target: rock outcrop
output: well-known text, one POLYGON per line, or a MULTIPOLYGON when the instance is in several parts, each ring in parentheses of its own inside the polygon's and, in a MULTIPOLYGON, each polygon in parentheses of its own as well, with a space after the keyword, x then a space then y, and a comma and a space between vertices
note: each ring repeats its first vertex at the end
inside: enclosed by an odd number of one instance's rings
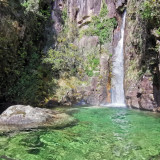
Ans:
POLYGON ((38 108, 34 108, 30 106, 18 105, 14 105, 16 106, 11 106, 0 115, 0 131, 6 131, 21 130, 35 128, 45 127, 60 128, 70 125, 74 124, 76 122, 74 118, 64 113, 59 113, 59 112, 47 109, 38 108))
POLYGON ((72 22, 75 21, 76 21, 79 27, 80 27, 91 21, 91 17, 99 14, 101 7, 101 5, 102 1, 100 0, 84 0, 86 1, 82 0, 68 0, 68 9, 69 17, 72 22))
MULTIPOLYGON (((127 6, 127 12, 126 29, 125 38, 126 36, 124 47, 125 45, 125 88, 126 102, 129 107, 137 108, 152 111, 156 111, 160 105, 159 72, 159 67, 158 53, 152 48, 156 48, 156 37, 151 33, 152 28, 150 28, 151 24, 146 20, 143 19, 142 14, 142 9, 144 5, 144 1, 129 0, 127 6)), ((154 24, 152 26, 154 29, 154 24)))
MULTIPOLYGON (((120 0, 116 1, 108 0, 105 1, 101 0, 84 0, 86 1, 78 0, 71 0, 65 1, 55 0, 53 8, 57 8, 58 13, 63 7, 67 7, 67 16, 69 20, 67 24, 68 24, 71 29, 73 25, 76 29, 72 31, 78 30, 76 31, 74 38, 72 34, 73 44, 78 48, 79 55, 84 58, 85 63, 89 63, 85 60, 88 59, 94 55, 99 61, 98 66, 92 70, 92 66, 91 64, 87 66, 89 68, 83 68, 83 70, 90 70, 89 76, 87 75, 82 78, 82 81, 87 81, 87 85, 80 86, 76 87, 72 87, 70 90, 66 91, 66 95, 61 98, 60 103, 63 104, 74 104, 82 100, 87 104, 95 105, 106 104, 111 102, 111 64, 112 58, 111 58, 114 53, 114 47, 116 47, 117 43, 120 38, 120 28, 122 20, 122 12, 124 11, 124 7, 126 3, 126 0, 120 0), (93 20, 92 18, 96 16, 99 17, 102 10, 104 13, 104 5, 107 6, 107 11, 105 16, 109 19, 115 18, 117 20, 118 24, 117 28, 110 28, 110 33, 111 40, 106 36, 109 40, 103 44, 104 45, 100 44, 100 40, 98 36, 94 35, 85 35, 85 31, 90 28, 90 24, 93 20)), ((57 17, 53 18, 57 27, 60 21, 57 13, 57 17)), ((106 31, 110 26, 106 26, 106 31)), ((58 33, 58 26, 57 31, 58 33)), ((91 63, 93 62, 88 62, 91 63)))

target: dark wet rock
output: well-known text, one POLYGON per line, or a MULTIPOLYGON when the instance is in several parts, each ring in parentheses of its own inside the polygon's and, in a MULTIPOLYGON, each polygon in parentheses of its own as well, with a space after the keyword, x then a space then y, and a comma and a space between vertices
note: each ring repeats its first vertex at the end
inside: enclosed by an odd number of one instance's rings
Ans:
POLYGON ((46 107, 49 108, 53 108, 59 106, 59 102, 57 100, 51 99, 53 100, 49 100, 46 104, 46 107))
POLYGON ((72 124, 75 123, 75 119, 65 113, 59 113, 59 112, 47 109, 38 108, 34 108, 30 106, 19 105, 15 105, 10 107, 1 114, 0 119, 0 131, 5 131, 20 130, 33 128, 44 127, 62 128, 64 127, 72 124))
POLYGON ((126 92, 127 98, 127 105, 130 107, 137 108, 145 110, 153 111, 160 110, 157 107, 157 102, 159 98, 159 95, 157 98, 158 93, 155 94, 154 89, 155 91, 153 84, 151 76, 143 76, 140 82, 134 86, 131 85, 130 89, 126 92))

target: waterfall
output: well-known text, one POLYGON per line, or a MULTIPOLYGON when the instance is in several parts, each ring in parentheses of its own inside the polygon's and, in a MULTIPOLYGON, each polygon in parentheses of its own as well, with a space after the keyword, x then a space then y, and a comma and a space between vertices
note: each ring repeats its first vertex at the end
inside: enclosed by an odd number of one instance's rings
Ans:
POLYGON ((125 106, 124 88, 123 82, 124 80, 124 56, 123 52, 124 36, 125 24, 126 14, 126 10, 123 15, 121 29, 120 37, 121 36, 119 41, 115 49, 114 50, 113 62, 112 77, 112 95, 111 97, 112 101, 112 105, 117 106, 125 106))

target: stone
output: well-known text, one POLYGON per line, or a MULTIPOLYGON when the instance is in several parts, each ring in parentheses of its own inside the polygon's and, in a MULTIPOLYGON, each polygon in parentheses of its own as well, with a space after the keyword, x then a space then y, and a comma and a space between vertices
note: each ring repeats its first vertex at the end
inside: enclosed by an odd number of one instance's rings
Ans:
POLYGON ((94 16, 99 14, 101 7, 101 0, 84 0, 86 1, 82 0, 68 0, 68 10, 70 21, 76 21, 79 27, 81 27, 83 24, 88 22, 89 21, 90 21, 91 16, 94 16))
POLYGON ((5 131, 20 130, 33 128, 44 127, 48 127, 59 128, 64 127, 73 123, 75 123, 75 119, 65 113, 59 113, 59 112, 48 109, 38 108, 34 108, 28 105, 29 106, 21 105, 13 105, 15 106, 11 106, 3 112, 0 116, 0 131, 5 131))
POLYGON ((61 20, 62 22, 61 13, 64 6, 64 3, 60 0, 56 0, 54 1, 52 6, 51 17, 54 22, 53 26, 53 30, 57 33, 58 33, 62 31, 62 25, 61 20))
POLYGON ((117 17, 116 16, 116 9, 115 2, 112 0, 106 0, 107 5, 109 13, 108 14, 109 18, 117 17))
POLYGON ((148 24, 144 21, 141 19, 141 15, 139 14, 143 5, 143 1, 128 0, 127 5, 126 27, 125 36, 124 50, 125 54, 124 53, 125 61, 125 78, 124 82, 125 90, 125 94, 127 98, 126 102, 128 106, 145 110, 154 111, 158 111, 158 107, 160 106, 160 95, 159 80, 158 63, 153 64, 153 60, 150 59, 154 59, 154 62, 157 62, 157 55, 152 53, 149 49, 156 47, 152 43, 154 36, 156 37, 158 36, 154 33, 154 29, 152 32, 152 36, 148 34, 148 27, 150 23, 148 24))

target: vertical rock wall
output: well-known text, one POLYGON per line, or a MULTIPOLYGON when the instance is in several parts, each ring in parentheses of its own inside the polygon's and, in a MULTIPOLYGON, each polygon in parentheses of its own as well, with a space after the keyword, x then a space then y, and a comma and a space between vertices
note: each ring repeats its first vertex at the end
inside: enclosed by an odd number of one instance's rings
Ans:
MULTIPOLYGON (((158 75, 159 71, 158 67, 155 63, 157 60, 156 54, 149 50, 150 47, 153 47, 155 39, 148 30, 147 26, 147 22, 142 19, 141 15, 141 11, 144 0, 140 1, 136 0, 118 0, 106 0, 108 11, 108 17, 111 18, 116 17, 118 24, 117 28, 113 30, 112 37, 112 42, 106 43, 103 47, 108 51, 100 54, 100 63, 99 67, 100 77, 94 76, 86 79, 90 85, 83 87, 79 87, 82 88, 76 92, 83 92, 82 98, 83 97, 87 103, 95 105, 103 103, 105 104, 110 102, 111 76, 110 72, 111 60, 109 54, 114 54, 114 49, 117 45, 120 38, 120 28, 122 21, 122 14, 127 7, 126 27, 125 38, 125 45, 124 43, 125 51, 125 81, 124 79, 125 90, 126 102, 128 106, 143 109, 152 110, 156 110, 160 103, 159 96, 159 86, 158 75), (153 43, 151 42, 153 39, 153 43)), ((61 11, 65 5, 67 9, 69 21, 70 24, 76 24, 79 32, 87 28, 92 19, 92 16, 98 16, 100 12, 102 4, 102 0, 69 0, 65 1, 59 0, 55 0, 53 8, 52 16, 55 21, 54 25, 57 33, 61 31, 61 23, 59 11, 61 11)), ((100 49, 98 37, 94 36, 83 36, 74 40, 74 44, 79 47, 80 54, 84 56, 87 52, 95 47, 96 49, 100 49)))
POLYGON ((127 6, 126 34, 125 47, 125 86, 126 102, 128 106, 152 111, 157 109, 160 105, 159 100, 160 99, 159 84, 158 80, 159 74, 157 74, 158 65, 157 62, 158 61, 157 57, 157 53, 153 50, 150 49, 155 47, 155 37, 154 37, 149 29, 147 21, 143 20, 141 11, 142 11, 144 1, 130 0, 129 0, 127 6))
MULTIPOLYGON (((88 87, 84 88, 85 92, 83 97, 87 103, 94 105, 102 104, 106 104, 111 102, 111 92, 110 94, 111 88, 111 57, 108 55, 113 55, 113 49, 117 44, 117 43, 120 38, 120 29, 122 17, 121 16, 124 9, 123 10, 125 3, 126 5, 126 0, 121 0, 115 1, 111 0, 107 0, 103 2, 106 2, 108 10, 108 15, 105 15, 111 18, 116 18, 118 22, 118 26, 116 30, 111 33, 113 37, 111 41, 103 45, 103 48, 108 51, 106 53, 106 51, 100 54, 100 62, 99 69, 100 75, 101 76, 97 77, 94 76, 90 78, 90 84, 88 87)), ((103 1, 101 0, 68 0, 67 2, 69 19, 71 23, 76 23, 79 29, 78 30, 80 31, 89 27, 88 26, 89 22, 91 22, 92 16, 98 16, 101 10, 102 5, 103 1)), ((76 44, 78 45, 80 50, 84 50, 80 53, 85 54, 88 50, 92 50, 95 46, 95 48, 100 48, 98 40, 98 37, 94 36, 83 36, 80 40, 76 40, 76 44)))
MULTIPOLYGON (((107 86, 109 66, 108 67, 109 59, 109 54, 112 54, 112 42, 105 44, 105 47, 107 51, 108 49, 108 54, 106 51, 100 54, 100 48, 98 36, 88 36, 84 35, 80 38, 75 36, 73 41, 74 45, 78 47, 79 56, 83 57, 87 57, 88 52, 95 52, 96 56, 100 59, 100 61, 99 65, 93 73, 94 75, 90 77, 86 76, 83 79, 90 85, 78 87, 75 89, 68 92, 67 97, 68 95, 71 97, 75 95, 78 95, 73 92, 78 92, 79 95, 80 93, 82 98, 87 104, 97 105, 101 103, 107 103, 107 93, 106 86, 107 86)), ((61 23, 60 18, 58 14, 59 10, 64 6, 66 6, 68 14, 67 15, 69 19, 68 24, 71 28, 73 25, 76 26, 79 33, 88 28, 93 16, 98 16, 100 12, 102 5, 102 0, 69 0, 65 1, 55 0, 53 8, 52 16, 55 22, 54 25, 55 30, 56 28, 57 34, 61 29, 61 23)), ((73 98, 66 98, 62 98, 65 99, 74 99, 73 98)), ((110 17, 113 18, 114 16, 110 17)))
POLYGON ((69 17, 72 22, 75 21, 76 21, 79 27, 91 20, 91 17, 95 15, 98 15, 100 11, 101 7, 101 2, 103 1, 99 0, 68 0, 68 9, 69 17))

